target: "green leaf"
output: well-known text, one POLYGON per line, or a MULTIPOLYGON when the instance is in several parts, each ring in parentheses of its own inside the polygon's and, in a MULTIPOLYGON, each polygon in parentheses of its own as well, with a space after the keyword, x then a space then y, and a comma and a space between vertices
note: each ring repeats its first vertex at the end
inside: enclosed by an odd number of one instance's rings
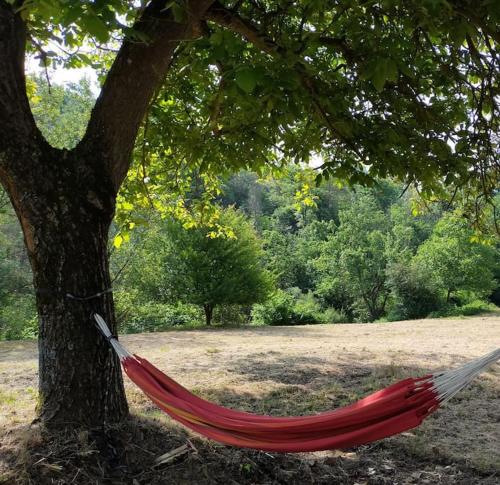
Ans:
POLYGON ((121 208, 124 210, 130 211, 131 210, 134 208, 133 204, 129 202, 125 201, 123 203, 122 201, 121 208))
POLYGON ((405 62, 401 61, 399 61, 397 67, 398 69, 401 73, 410 78, 414 78, 415 76, 410 66, 408 66, 405 62))
POLYGON ((64 21, 66 24, 70 24, 76 21, 80 18, 82 14, 82 10, 81 5, 77 4, 75 5, 70 7, 69 6, 67 11, 64 16, 64 21))
POLYGON ((372 79, 371 78, 372 83, 377 91, 380 92, 383 90, 386 80, 384 72, 380 70, 377 70, 372 79))
POLYGON ((389 81, 396 81, 398 76, 398 67, 396 63, 391 59, 386 59, 385 65, 386 73, 386 79, 389 81))
POLYGON ((115 236, 113 242, 114 247, 118 249, 120 248, 124 240, 122 236, 119 234, 115 236))
POLYGON ((373 70, 371 78, 372 83, 377 91, 380 92, 382 91, 387 81, 396 81, 398 73, 398 68, 396 63, 390 58, 380 59, 376 63, 373 70))
POLYGON ((177 3, 173 3, 171 9, 172 7, 172 11, 174 18, 174 19, 177 23, 181 23, 186 20, 187 15, 186 14, 186 10, 184 6, 180 5, 177 3))
POLYGON ((333 123, 333 126, 340 134, 341 135, 346 138, 352 138, 353 136, 353 125, 347 121, 341 120, 343 121, 338 121, 333 123))
POLYGON ((85 26, 89 34, 96 38, 99 42, 106 43, 109 39, 109 31, 107 26, 99 17, 95 16, 85 17, 85 26))
POLYGON ((221 32, 220 30, 215 32, 210 36, 210 40, 211 44, 218 46, 222 45, 223 43, 224 36, 222 30, 221 32))
POLYGON ((257 83, 257 78, 256 74, 254 70, 250 68, 243 68, 236 72, 235 79, 236 84, 244 91, 249 94, 253 91, 257 83))

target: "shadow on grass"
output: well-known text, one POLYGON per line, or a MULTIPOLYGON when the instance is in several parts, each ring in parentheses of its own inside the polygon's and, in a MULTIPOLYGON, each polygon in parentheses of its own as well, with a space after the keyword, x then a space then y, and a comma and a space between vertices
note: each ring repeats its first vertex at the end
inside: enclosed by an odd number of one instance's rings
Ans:
POLYGON ((471 484, 493 485, 497 482, 493 471, 477 471, 465 462, 450 461, 449 457, 435 453, 427 455, 414 453, 410 446, 401 446, 401 442, 392 438, 381 442, 351 450, 300 455, 268 453, 222 446, 197 438, 190 437, 186 432, 164 420, 134 416, 127 423, 99 431, 87 431, 69 430, 55 435, 39 429, 17 429, 13 433, 23 436, 15 443, 2 449, 0 484, 121 484, 130 483, 136 485, 185 484, 318 484, 390 483, 471 484), (188 451, 171 462, 155 467, 155 458, 186 443, 188 451))
POLYGON ((65 431, 54 435, 39 429, 19 429, 13 432, 23 436, 9 449, 2 449, 2 471, 0 483, 11 484, 120 484, 129 483, 142 485, 177 484, 314 484, 394 483, 475 484, 492 485, 496 483, 494 475, 471 469, 465 464, 451 462, 444 455, 418 456, 392 439, 351 450, 300 455, 267 453, 221 446, 197 438, 189 437, 187 433, 158 419, 154 419, 134 416, 127 423, 101 431, 65 431), (155 458, 189 442, 188 451, 171 462, 155 467, 155 458))
MULTIPOLYGON (((498 369, 494 369, 481 378, 458 398, 429 418, 423 426, 402 435, 350 450, 291 455, 260 452, 223 446, 195 437, 171 421, 143 398, 133 406, 140 413, 121 425, 93 431, 73 429, 52 433, 37 427, 18 427, 0 437, 0 484, 129 484, 137 485, 182 484, 390 484, 497 484, 500 471, 500 452, 498 426, 500 413, 498 369), (155 466, 155 458, 188 443, 187 452, 167 464, 155 466)), ((353 365, 343 361, 330 371, 325 360, 315 357, 289 358, 275 351, 272 361, 264 361, 259 353, 236 362, 233 371, 255 382, 271 381, 269 391, 261 390, 256 394, 225 389, 205 389, 201 394, 205 397, 230 407, 268 414, 308 414, 336 408, 409 375, 423 375, 429 370, 415 367, 353 365)))
POLYGON ((0 341, 0 363, 5 362, 13 362, 17 363, 25 361, 29 361, 37 358, 38 349, 36 340, 21 340, 19 341, 0 341))
POLYGON ((40 485, 57 484, 107 484, 130 483, 143 485, 170 484, 313 483, 348 483, 342 459, 312 461, 297 455, 273 454, 227 447, 189 436, 186 432, 159 419, 133 416, 129 421, 119 426, 97 431, 66 430, 55 435, 41 429, 21 428, 13 431, 10 447, 3 446, 0 464, 0 483, 17 484, 35 483, 40 485), (188 443, 188 451, 169 463, 157 466, 154 461, 158 456, 188 443))
MULTIPOLYGON (((366 352, 361 359, 358 353, 346 352, 336 356, 334 365, 330 360, 313 356, 291 356, 287 354, 274 351, 249 354, 243 358, 237 359, 231 365, 230 372, 240 374, 245 380, 258 382, 271 381, 282 384, 306 385, 332 380, 336 381, 345 379, 352 384, 357 385, 368 377, 377 380, 386 377, 390 379, 400 379, 408 377, 418 377, 443 370, 443 366, 428 368, 417 367, 409 365, 400 365, 393 363, 389 365, 375 366, 371 362, 365 363, 370 356, 370 352, 366 352)), ((450 363, 447 369, 463 365, 466 361, 462 355, 447 354, 450 363)), ((408 362, 418 358, 431 362, 439 357, 435 353, 417 354, 409 355, 408 362)), ((399 361, 407 360, 399 356, 399 361)))
MULTIPOLYGON (((378 467, 384 469, 384 460, 416 467, 436 465, 457 466, 460 471, 451 483, 477 483, 497 483, 500 475, 500 436, 498 432, 500 420, 500 374, 498 366, 494 366, 446 405, 425 421, 423 425, 407 434, 394 437, 371 445, 367 449, 376 449, 375 456, 378 467)), ((269 392, 248 392, 234 391, 230 389, 204 390, 202 396, 226 406, 262 414, 281 415, 295 415, 317 413, 342 407, 404 378, 422 376, 429 373, 429 369, 411 366, 381 365, 353 365, 348 362, 340 362, 332 369, 331 364, 315 357, 290 357, 283 355, 274 355, 272 360, 263 360, 259 353, 237 362, 232 371, 241 374, 243 383, 247 380, 268 383, 269 392)), ((448 483, 444 473, 439 472, 437 476, 419 477, 425 483, 448 483)), ((452 360, 463 364, 463 358, 453 355, 452 360)), ((400 478, 409 479, 402 468, 400 478)))

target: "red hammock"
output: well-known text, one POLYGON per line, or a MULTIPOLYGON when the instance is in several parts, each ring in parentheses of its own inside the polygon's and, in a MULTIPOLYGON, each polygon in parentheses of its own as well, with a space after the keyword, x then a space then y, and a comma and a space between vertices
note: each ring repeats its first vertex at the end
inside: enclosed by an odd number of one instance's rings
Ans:
POLYGON ((348 406, 316 415, 293 417, 280 417, 264 416, 228 409, 195 396, 186 389, 141 357, 129 353, 111 334, 103 319, 98 315, 94 315, 99 327, 119 356, 126 374, 157 406, 174 419, 196 432, 209 438, 229 445, 278 452, 302 452, 351 447, 367 443, 409 430, 417 426, 443 403, 464 387, 478 374, 488 366, 500 359, 500 349, 452 371, 418 378, 408 378, 370 395, 348 406))

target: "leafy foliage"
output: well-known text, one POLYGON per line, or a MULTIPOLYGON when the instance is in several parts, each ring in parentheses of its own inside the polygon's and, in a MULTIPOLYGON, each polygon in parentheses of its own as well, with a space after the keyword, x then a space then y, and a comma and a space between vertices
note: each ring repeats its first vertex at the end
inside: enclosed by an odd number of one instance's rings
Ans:
POLYGON ((180 223, 169 220, 159 224, 157 233, 146 241, 144 258, 141 259, 140 267, 134 268, 137 277, 141 279, 144 290, 149 297, 167 303, 182 302, 201 306, 204 310, 207 324, 211 323, 214 308, 219 305, 249 305, 264 299, 269 291, 271 283, 270 275, 262 267, 262 251, 258 240, 252 227, 242 215, 231 209, 226 209, 221 214, 221 222, 233 232, 230 236, 214 237, 209 228, 186 229, 180 223))
POLYGON ((480 296, 485 296, 491 293, 495 287, 494 270, 499 264, 497 250, 492 246, 471 241, 473 234, 466 221, 452 214, 447 214, 436 225, 430 238, 419 248, 416 259, 416 264, 428 271, 435 279, 436 283, 446 294, 447 302, 458 290, 473 292, 480 296))
POLYGON ((442 307, 442 298, 432 279, 432 273, 424 271, 410 261, 392 264, 388 269, 388 278, 387 285, 391 292, 392 304, 387 316, 388 320, 402 320, 423 318, 442 307))
POLYGON ((35 311, 31 288, 31 275, 26 255, 24 251, 21 232, 12 210, 6 208, 5 212, 0 211, 0 339, 32 338, 36 336, 36 327, 34 323, 35 311))
MULTIPOLYGON (((481 209, 490 204, 498 182, 498 52, 500 12, 496 2, 417 0, 406 2, 288 2, 269 0, 258 2, 213 2, 202 23, 198 40, 181 43, 166 79, 158 89, 137 142, 134 166, 122 195, 134 206, 151 206, 188 219, 192 213, 205 213, 204 222, 218 218, 214 213, 207 215, 209 200, 219 195, 215 175, 250 167, 259 173, 292 162, 307 162, 318 156, 323 163, 317 179, 334 177, 355 184, 371 185, 378 179, 390 176, 416 186, 425 197, 464 197, 464 205, 479 223, 481 209), (199 178, 206 191, 200 203, 185 194, 192 178, 199 178)), ((149 2, 109 1, 105 2, 50 0, 10 1, 21 13, 29 28, 29 49, 44 65, 91 66, 103 73, 113 61, 114 50, 131 43, 147 45, 152 41, 137 22, 149 2)), ((186 20, 185 1, 164 2, 162 12, 171 11, 174 22, 186 20)), ((123 227, 137 223, 124 217, 123 227)))
POLYGON ((33 77, 28 79, 28 85, 30 89, 30 101, 32 111, 38 126, 49 143, 54 147, 70 149, 76 146, 83 137, 94 101, 89 79, 84 78, 77 83, 71 83, 65 86, 56 84, 50 85, 41 77, 33 77))
POLYGON ((345 316, 335 310, 325 311, 318 300, 311 291, 303 295, 298 288, 291 288, 286 291, 279 289, 267 300, 263 303, 254 305, 252 309, 252 320, 254 324, 261 325, 295 325, 321 323, 330 323, 345 322, 345 316))
POLYGON ((365 314, 370 321, 380 318, 384 313, 388 295, 386 284, 386 268, 388 263, 386 249, 388 239, 387 235, 389 230, 388 221, 383 212, 379 209, 373 196, 365 192, 350 208, 340 212, 340 224, 337 231, 326 243, 318 264, 323 274, 333 285, 333 291, 343 291, 354 296, 353 307, 359 315, 365 314))
MULTIPOLYGON (((122 330, 128 332, 159 330, 178 325, 196 325, 202 317, 201 307, 209 290, 215 292, 218 307, 215 312, 218 321, 247 323, 252 298, 261 299, 276 286, 269 299, 253 306, 253 323, 286 324, 328 322, 375 319, 385 314, 390 319, 415 318, 432 314, 452 314, 472 308, 487 308, 472 302, 477 298, 486 298, 498 285, 498 250, 494 239, 479 240, 463 218, 448 213, 446 205, 437 203, 423 214, 416 210, 414 192, 394 183, 380 182, 368 190, 358 188, 354 193, 329 180, 318 186, 314 185, 315 171, 301 166, 292 166, 261 177, 245 170, 221 180, 203 166, 181 165, 175 181, 148 145, 145 170, 141 163, 131 173, 118 202, 120 232, 116 233, 112 262, 118 279, 116 296, 122 330), (241 297, 236 276, 254 285, 251 298, 241 297), (262 280, 247 277, 257 266, 265 266, 262 280), (196 278, 204 279, 202 296, 195 298, 196 278), (215 198, 224 207, 236 206, 239 211, 221 209, 210 202, 215 198), (258 231, 257 235, 237 211, 244 212, 258 231), (445 304, 450 282, 454 281, 449 305, 445 304), (236 249, 239 243, 248 244, 248 252, 236 249), (209 285, 227 277, 227 281, 219 287, 209 285), (191 211, 202 216, 198 221, 187 215, 191 211), (255 248, 259 264, 249 256, 255 248), (173 223, 171 216, 182 221, 173 223)), ((1 338, 22 338, 36 336, 29 269, 14 215, 3 192, 0 196, 0 312, 1 338)), ((82 136, 93 99, 87 81, 65 87, 53 85, 50 90, 43 78, 31 78, 29 82, 31 102, 38 126, 54 146, 72 148, 82 136)), ((484 211, 485 225, 492 234, 495 225, 494 210, 484 211)), ((151 118, 142 141, 153 144, 150 130, 154 130, 156 121, 151 118)), ((165 144, 165 154, 175 158, 165 144)))
MULTIPOLYGON (((209 23, 208 35, 181 52, 165 92, 174 101, 169 110, 155 113, 165 119, 184 120, 184 134, 188 129, 208 149, 198 154, 199 146, 173 131, 171 123, 164 123, 161 139, 185 153, 188 159, 205 159, 207 164, 259 167, 275 160, 277 150, 280 158, 307 161, 313 151, 323 155, 325 173, 357 183, 366 183, 389 174, 424 184, 424 190, 437 189, 444 176, 448 182, 471 179, 463 170, 480 158, 487 167, 492 159, 494 147, 484 137, 497 122, 476 106, 476 91, 480 92, 486 104, 494 107, 495 60, 491 55, 492 32, 499 13, 489 3, 474 13, 475 22, 465 20, 473 4, 465 1, 461 7, 429 1, 401 4, 397 2, 339 4, 325 9, 323 2, 289 5, 243 2, 239 8, 241 17, 255 20, 260 36, 250 45, 236 33, 209 23), (478 78, 486 81, 482 87, 476 84, 478 78)), ((164 102, 160 93, 158 104, 164 102)))

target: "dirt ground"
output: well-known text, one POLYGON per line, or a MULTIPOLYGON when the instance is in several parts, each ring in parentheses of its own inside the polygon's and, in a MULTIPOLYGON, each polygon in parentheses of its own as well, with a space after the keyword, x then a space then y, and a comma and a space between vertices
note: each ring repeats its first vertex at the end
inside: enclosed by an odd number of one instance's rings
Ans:
MULTIPOLYGON (((88 433, 71 429, 55 438, 36 426, 31 426, 37 397, 37 351, 35 342, 0 342, 0 483, 151 484, 261 484, 320 483, 337 484, 500 484, 500 365, 493 366, 472 385, 418 428, 407 433, 355 449, 306 454, 288 455, 241 450, 212 443, 191 434, 172 422, 155 408, 130 382, 125 383, 133 417, 126 425, 88 433), (185 444, 179 457, 157 466, 153 463, 156 457, 185 444)), ((315 413, 344 405, 403 377, 420 375, 452 367, 500 347, 500 315, 488 315, 471 318, 428 320, 372 324, 327 325, 193 330, 123 336, 122 341, 132 351, 143 356, 196 393, 227 406, 259 413, 282 415, 315 413)))

